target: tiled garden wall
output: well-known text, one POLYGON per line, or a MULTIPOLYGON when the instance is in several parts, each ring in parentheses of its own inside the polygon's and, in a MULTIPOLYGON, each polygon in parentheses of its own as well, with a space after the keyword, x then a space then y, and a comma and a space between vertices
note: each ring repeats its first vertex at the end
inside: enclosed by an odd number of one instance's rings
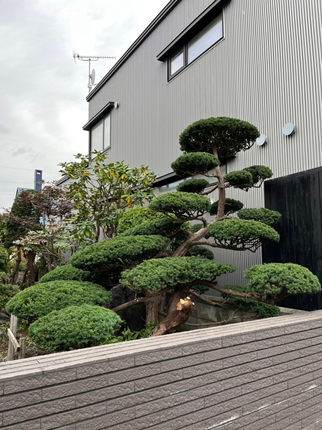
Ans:
POLYGON ((7 363, 0 363, 0 427, 4 429, 28 430, 49 429, 80 430, 110 429, 125 430, 154 429, 217 430, 258 429, 273 430, 322 429, 322 310, 310 313, 306 313, 175 334, 161 337, 38 357, 7 363))

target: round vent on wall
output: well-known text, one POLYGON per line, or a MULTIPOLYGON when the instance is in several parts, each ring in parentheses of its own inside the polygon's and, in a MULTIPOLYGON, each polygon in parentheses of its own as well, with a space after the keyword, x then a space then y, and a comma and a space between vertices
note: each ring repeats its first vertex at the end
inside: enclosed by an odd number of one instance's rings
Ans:
POLYGON ((259 146, 261 146, 265 144, 266 142, 267 144, 267 137, 263 134, 261 134, 256 140, 256 144, 259 146))
POLYGON ((283 133, 285 136, 289 136, 293 134, 295 130, 295 126, 294 124, 290 122, 291 123, 286 123, 283 128, 283 133))

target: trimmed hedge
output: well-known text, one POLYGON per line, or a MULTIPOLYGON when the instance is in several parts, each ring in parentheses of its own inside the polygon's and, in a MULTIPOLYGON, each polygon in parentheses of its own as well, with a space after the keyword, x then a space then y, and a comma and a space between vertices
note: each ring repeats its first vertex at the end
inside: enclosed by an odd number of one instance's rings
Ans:
POLYGON ((84 271, 75 267, 70 264, 66 264, 66 265, 59 267, 44 275, 37 283, 44 283, 53 281, 58 280, 65 280, 86 281, 90 281, 90 274, 88 271, 84 271))
MULTIPOLYGON (((225 203, 224 214, 227 215, 234 213, 243 208, 243 203, 238 200, 233 199, 229 198, 225 198, 225 203)), ((216 215, 218 211, 218 207, 219 201, 217 201, 212 204, 210 211, 211 216, 212 215, 216 215)))
POLYGON ((216 222, 208 227, 208 234, 214 238, 215 243, 219 244, 223 247, 231 248, 250 249, 258 248, 262 243, 273 242, 278 242, 280 237, 278 233, 271 227, 257 221, 234 219, 229 219, 216 222))
POLYGON ((153 210, 159 212, 166 213, 170 213, 174 214, 177 218, 185 220, 190 219, 195 219, 196 216, 200 216, 210 211, 211 205, 210 198, 203 196, 189 193, 181 192, 173 192, 158 196, 157 198, 150 203, 149 207, 153 210))
POLYGON ((200 174, 204 174, 211 170, 220 165, 219 160, 211 154, 202 152, 192 152, 194 153, 189 153, 179 156, 171 165, 171 167, 176 174, 177 175, 183 178, 200 174))
POLYGON ((53 311, 47 315, 40 318, 29 326, 28 335, 32 341, 44 348, 50 352, 59 352, 88 347, 98 345, 104 342, 104 340, 113 335, 120 327, 122 319, 111 310, 96 306, 85 304, 81 306, 71 306, 58 311, 53 311))
POLYGON ((196 281, 211 279, 213 280, 222 274, 231 273, 237 269, 233 266, 228 264, 221 264, 209 260, 196 257, 165 257, 167 258, 146 260, 138 266, 133 269, 124 271, 120 283, 124 286, 129 288, 134 291, 151 293, 157 291, 170 287, 174 287, 179 284, 182 285, 196 281))
POLYGON ((101 286, 88 282, 58 280, 46 283, 42 283, 29 287, 18 293, 6 303, 6 310, 10 313, 15 315, 19 318, 31 321, 47 314, 54 310, 59 310, 71 306, 79 306, 84 304, 99 305, 103 306, 109 304, 112 299, 112 294, 101 286))
POLYGON ((78 252, 71 257, 69 261, 74 266, 91 272, 96 271, 101 271, 114 270, 119 267, 124 268, 124 266, 139 262, 147 258, 152 258, 159 252, 165 249, 169 244, 170 240, 159 235, 134 236, 122 237, 120 236, 102 241, 88 246, 83 250, 78 252))
POLYGON ((245 278, 249 280, 248 288, 264 296, 269 295, 276 299, 282 294, 290 295, 303 293, 310 294, 316 293, 321 290, 321 286, 317 276, 313 275, 307 268, 293 263, 268 263, 270 264, 259 265, 255 265, 244 271, 245 278))
POLYGON ((239 210, 237 214, 240 219, 249 220, 253 220, 258 221, 267 225, 272 225, 280 220, 281 216, 279 212, 271 210, 264 208, 250 208, 248 209, 247 208, 239 210))
POLYGON ((180 183, 177 187, 177 191, 181 192, 196 193, 201 193, 205 188, 209 186, 209 182, 207 180, 203 179, 190 179, 180 183))
POLYGON ((251 148, 260 134, 257 128, 248 122, 233 118, 225 117, 211 117, 211 118, 199 120, 190 125, 183 131, 179 137, 180 149, 186 152, 191 152, 204 151, 212 154, 215 147, 218 151, 219 159, 222 163, 227 159, 234 156, 237 152, 251 148))

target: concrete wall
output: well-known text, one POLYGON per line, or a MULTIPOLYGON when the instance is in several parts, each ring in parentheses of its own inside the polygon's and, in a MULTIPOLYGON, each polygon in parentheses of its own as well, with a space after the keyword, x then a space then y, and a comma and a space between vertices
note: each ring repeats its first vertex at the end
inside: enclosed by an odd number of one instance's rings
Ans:
POLYGON ((38 357, 7 363, 0 363, 0 427, 6 429, 27 430, 47 429, 89 430, 102 429, 133 430, 212 429, 223 430, 252 429, 279 430, 316 429, 322 427, 322 310, 306 314, 289 316, 170 335, 162 337, 38 357))

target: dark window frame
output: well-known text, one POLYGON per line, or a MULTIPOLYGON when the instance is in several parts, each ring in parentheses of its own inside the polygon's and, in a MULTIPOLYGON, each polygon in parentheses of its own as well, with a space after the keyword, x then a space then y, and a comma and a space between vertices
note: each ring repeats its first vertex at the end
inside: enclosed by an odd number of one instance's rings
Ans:
MULTIPOLYGON (((83 126, 83 130, 88 131, 89 131, 89 154, 91 154, 92 150, 91 145, 92 147, 92 132, 93 128, 99 124, 101 122, 103 122, 103 129, 104 127, 104 121, 109 115, 110 119, 110 137, 109 146, 101 150, 104 152, 111 148, 111 139, 112 123, 112 119, 111 112, 113 108, 117 107, 118 103, 110 101, 92 118, 83 126)), ((103 148, 104 138, 104 133, 103 131, 103 137, 102 146, 103 148)))
POLYGON ((92 147, 92 136, 93 130, 99 126, 100 125, 102 125, 102 149, 98 150, 101 152, 104 152, 111 148, 111 114, 110 112, 101 119, 94 125, 92 127, 90 130, 89 145, 90 152, 91 154, 93 150, 92 147), (109 131, 108 146, 104 148, 106 131, 105 128, 105 121, 108 117, 109 119, 109 131))
POLYGON ((203 55, 210 50, 220 42, 224 39, 224 22, 222 9, 218 14, 206 23, 203 28, 198 28, 196 32, 191 34, 189 38, 184 41, 183 45, 167 58, 167 80, 169 81, 171 80, 196 61, 203 55), (220 16, 221 18, 222 32, 221 37, 217 40, 211 45, 203 51, 195 58, 190 62, 188 62, 188 46, 191 41, 196 38, 199 34, 203 32, 204 28, 213 22, 215 22, 220 16), (171 73, 171 61, 181 52, 183 52, 183 66, 181 67, 173 73, 171 73))

